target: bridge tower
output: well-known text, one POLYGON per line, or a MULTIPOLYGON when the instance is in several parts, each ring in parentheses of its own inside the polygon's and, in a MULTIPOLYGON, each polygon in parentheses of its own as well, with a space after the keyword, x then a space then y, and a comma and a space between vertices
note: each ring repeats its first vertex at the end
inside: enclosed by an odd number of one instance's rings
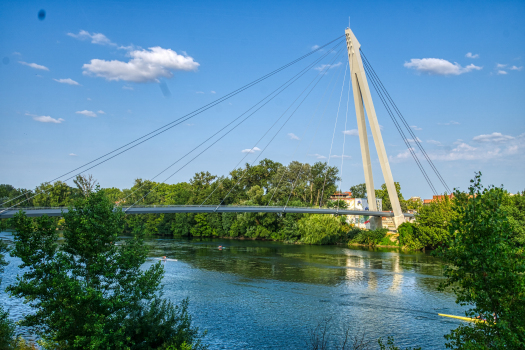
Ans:
MULTIPOLYGON (((351 29, 347 28, 345 31, 350 69, 352 87, 356 112, 361 151, 366 185, 369 208, 370 211, 377 211, 377 206, 373 180, 372 169, 365 117, 365 110, 367 115, 378 156, 394 214, 394 222, 396 229, 404 220, 404 216, 401 210, 400 204, 383 141, 374 106, 370 92, 360 52, 360 45, 351 29)), ((381 217, 371 217, 371 229, 380 228, 382 227, 381 217)))

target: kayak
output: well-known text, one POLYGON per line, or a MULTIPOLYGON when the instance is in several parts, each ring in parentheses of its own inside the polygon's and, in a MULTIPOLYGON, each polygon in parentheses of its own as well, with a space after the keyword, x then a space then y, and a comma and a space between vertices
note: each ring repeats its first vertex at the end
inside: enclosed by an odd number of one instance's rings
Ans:
POLYGON ((459 319, 464 321, 473 322, 485 322, 484 320, 480 319, 466 317, 451 315, 446 314, 442 314, 438 313, 439 316, 447 317, 452 318, 459 319))

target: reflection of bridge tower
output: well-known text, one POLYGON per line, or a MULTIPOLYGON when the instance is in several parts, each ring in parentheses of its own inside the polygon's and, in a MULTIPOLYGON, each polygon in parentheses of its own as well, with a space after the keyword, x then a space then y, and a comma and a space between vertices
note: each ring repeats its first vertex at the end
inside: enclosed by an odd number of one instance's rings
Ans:
MULTIPOLYGON (((365 117, 365 109, 368 118, 372 134, 378 155, 383 175, 387 188, 394 214, 394 222, 396 229, 404 220, 404 216, 401 209, 389 163, 376 115, 360 53, 360 45, 350 28, 345 31, 346 37, 351 77, 361 150, 366 184, 369 207, 369 211, 377 211, 376 202, 369 148, 365 117)), ((370 229, 380 228, 382 223, 380 217, 372 217, 370 229)))

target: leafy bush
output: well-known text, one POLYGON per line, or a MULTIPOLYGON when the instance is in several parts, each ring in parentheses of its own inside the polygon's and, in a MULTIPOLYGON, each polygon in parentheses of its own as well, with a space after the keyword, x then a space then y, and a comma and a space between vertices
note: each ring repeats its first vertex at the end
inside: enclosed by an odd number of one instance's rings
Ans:
POLYGON ((340 221, 335 217, 330 215, 314 214, 305 217, 298 222, 297 225, 302 237, 301 242, 309 244, 327 244, 334 243, 340 239, 343 233, 341 229, 340 221))
POLYGON ((355 228, 348 233, 350 239, 350 243, 364 244, 365 245, 374 246, 380 244, 385 237, 388 232, 388 229, 366 230, 362 230, 355 228))
POLYGON ((145 270, 141 267, 147 259, 147 250, 140 236, 116 245, 124 226, 124 215, 121 210, 114 210, 114 205, 105 196, 103 191, 95 191, 85 198, 78 199, 64 216, 64 242, 59 246, 55 221, 46 216, 31 220, 21 211, 11 220, 16 229, 14 255, 21 258, 24 271, 15 284, 8 287, 7 291, 13 296, 23 297, 35 311, 22 320, 21 325, 31 327, 40 335, 45 348, 92 349, 149 349, 171 346, 179 347, 185 342, 195 349, 201 348, 197 338, 197 330, 191 327, 191 319, 187 313, 187 301, 178 308, 158 297, 162 290, 160 283, 164 272, 160 262, 145 270))

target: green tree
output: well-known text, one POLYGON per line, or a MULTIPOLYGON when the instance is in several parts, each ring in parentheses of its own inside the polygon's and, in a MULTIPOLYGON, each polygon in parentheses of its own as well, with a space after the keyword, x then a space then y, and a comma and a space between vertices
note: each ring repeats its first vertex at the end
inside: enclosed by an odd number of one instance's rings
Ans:
POLYGON ((457 214, 450 224, 449 229, 451 236, 447 248, 443 247, 437 251, 437 255, 445 262, 444 273, 446 280, 439 288, 452 287, 458 304, 472 306, 465 314, 469 317, 481 317, 487 321, 466 325, 462 325, 444 337, 448 340, 447 347, 457 349, 525 349, 525 266, 524 249, 515 244, 508 213, 503 205, 507 193, 501 188, 493 187, 483 188, 480 181, 481 173, 477 173, 471 183, 468 194, 455 191, 454 206, 457 214))
POLYGON ((65 183, 61 181, 57 181, 52 184, 48 183, 44 183, 37 187, 35 191, 35 197, 33 198, 33 202, 34 206, 39 207, 64 207, 69 205, 72 201, 72 189, 65 183))
POLYGON ((340 220, 334 216, 321 214, 313 214, 300 219, 297 225, 302 237, 301 241, 308 244, 328 244, 336 242, 340 238, 343 233, 341 229, 340 220))
POLYGON ((503 205, 505 211, 509 214, 508 219, 510 224, 512 228, 513 236, 513 240, 518 244, 525 247, 525 191, 513 195, 507 194, 503 205))
MULTIPOLYGON (((9 349, 10 346, 14 337, 15 328, 13 322, 9 320, 9 315, 7 311, 0 305, 0 350, 9 349)), ((4 257, 8 250, 7 244, 0 239, 0 286, 2 281, 2 276, 4 269, 8 264, 4 257)))
MULTIPOLYGON (((381 199, 382 199, 382 207, 384 211, 392 211, 392 207, 386 184, 382 184, 381 189, 377 189, 375 190, 376 198, 381 199)), ((395 186, 398 197, 400 202, 401 208, 403 212, 406 212, 406 204, 404 200, 403 196, 401 192, 401 187, 399 183, 400 182, 395 182, 395 186)))
POLYGON ((140 267, 146 262, 147 250, 139 236, 116 245, 124 225, 122 210, 114 210, 114 205, 104 194, 103 190, 97 190, 87 197, 79 198, 64 216, 64 242, 59 246, 55 221, 46 216, 31 221, 22 211, 13 218, 15 245, 13 254, 21 259, 23 272, 15 284, 6 288, 11 295, 24 298, 35 311, 21 322, 22 325, 31 327, 42 337, 47 349, 153 349, 171 346, 178 348, 184 343, 197 345, 192 349, 199 349, 197 330, 191 327, 191 319, 187 313, 187 306, 184 302, 179 308, 160 298, 163 270, 160 262, 145 270, 140 267))
POLYGON ((363 183, 350 187, 350 189, 353 198, 367 198, 367 194, 366 185, 365 183, 363 183))

